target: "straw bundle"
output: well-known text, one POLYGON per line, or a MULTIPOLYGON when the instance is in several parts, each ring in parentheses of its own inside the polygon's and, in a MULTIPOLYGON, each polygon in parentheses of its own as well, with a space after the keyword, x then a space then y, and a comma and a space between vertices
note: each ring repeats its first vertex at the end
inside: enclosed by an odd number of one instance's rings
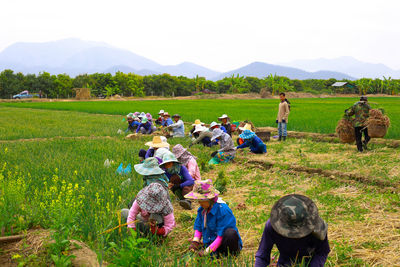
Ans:
POLYGON ((90 88, 76 88, 72 89, 75 90, 76 94, 76 98, 77 100, 86 99, 90 99, 91 95, 91 93, 90 88))
POLYGON ((349 117, 345 116, 338 122, 337 128, 336 126, 336 132, 339 137, 340 141, 344 143, 353 143, 355 140, 355 133, 352 121, 349 117))
POLYGON ((371 109, 369 113, 369 117, 366 122, 366 125, 368 129, 368 133, 371 138, 381 138, 385 136, 388 128, 390 126, 390 122, 389 118, 385 115, 383 114, 382 110, 376 109, 371 109))

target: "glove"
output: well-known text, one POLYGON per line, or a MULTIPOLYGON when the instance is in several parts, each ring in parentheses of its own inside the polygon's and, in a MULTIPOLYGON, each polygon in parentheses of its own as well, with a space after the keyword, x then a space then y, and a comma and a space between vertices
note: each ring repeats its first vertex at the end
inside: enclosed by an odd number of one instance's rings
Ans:
POLYGON ((278 120, 276 120, 276 123, 278 123, 278 120))
POLYGON ((156 226, 152 226, 151 225, 150 230, 152 233, 153 234, 159 235, 161 236, 165 235, 165 228, 163 227, 159 228, 156 226))
POLYGON ((189 250, 192 251, 198 251, 200 247, 200 243, 196 241, 192 241, 189 247, 189 250))
POLYGON ((283 118, 282 123, 286 123, 286 120, 284 119, 283 118))
POLYGON ((211 153, 211 157, 215 157, 215 156, 218 152, 219 151, 215 151, 211 153))

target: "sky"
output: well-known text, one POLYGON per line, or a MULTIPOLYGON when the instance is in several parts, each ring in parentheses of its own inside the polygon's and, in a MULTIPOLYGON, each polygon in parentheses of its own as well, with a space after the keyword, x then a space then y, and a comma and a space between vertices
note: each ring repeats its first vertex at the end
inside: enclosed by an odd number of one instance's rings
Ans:
POLYGON ((0 0, 0 51, 16 42, 45 42, 68 38, 79 38, 84 40, 104 42, 116 47, 126 49, 164 65, 173 65, 188 61, 219 71, 228 71, 256 61, 276 64, 301 59, 332 58, 343 56, 351 56, 365 62, 382 63, 394 69, 400 69, 400 17, 397 13, 400 9, 400 1, 396 0, 334 0, 259 0, 238 1, 234 0, 204 0, 200 1, 188 0, 117 0, 111 1, 93 0, 0 0))

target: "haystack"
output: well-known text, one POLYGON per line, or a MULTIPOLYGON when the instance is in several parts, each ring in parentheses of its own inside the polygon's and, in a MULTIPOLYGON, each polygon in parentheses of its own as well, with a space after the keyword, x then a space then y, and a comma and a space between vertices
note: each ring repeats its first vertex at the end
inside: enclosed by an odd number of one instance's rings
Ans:
POLYGON ((343 118, 339 121, 337 126, 336 128, 336 132, 341 142, 346 143, 353 143, 355 140, 355 132, 351 118, 347 116, 343 116, 343 118))
POLYGON ((248 120, 244 120, 246 121, 240 122, 239 127, 235 128, 237 129, 235 130, 239 131, 240 134, 241 132, 242 131, 238 128, 241 127, 243 127, 247 124, 250 124, 251 126, 251 131, 256 132, 256 128, 252 122, 248 120))
POLYGON ((74 97, 78 100, 85 99, 90 99, 91 97, 91 95, 90 88, 76 88, 72 89, 76 92, 76 97, 74 97))
POLYGON ((368 135, 372 138, 381 138, 385 136, 387 132, 387 130, 390 125, 390 120, 385 114, 384 116, 384 111, 379 109, 371 109, 369 113, 370 116, 367 120, 366 124, 368 128, 368 135))

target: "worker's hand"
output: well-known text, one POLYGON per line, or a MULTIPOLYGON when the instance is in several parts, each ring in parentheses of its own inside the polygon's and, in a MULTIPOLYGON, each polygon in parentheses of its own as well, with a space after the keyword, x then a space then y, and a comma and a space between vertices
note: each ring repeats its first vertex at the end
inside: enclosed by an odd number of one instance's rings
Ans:
POLYGON ((286 123, 286 120, 284 119, 283 118, 282 123, 286 123))
POLYGON ((157 224, 155 220, 154 219, 150 219, 149 221, 150 227, 155 227, 157 224))
POLYGON ((276 120, 276 123, 278 123, 278 120, 276 120))
POLYGON ((189 247, 189 250, 192 251, 198 251, 200 247, 200 242, 194 241, 192 241, 189 247))
POLYGON ((175 184, 169 183, 168 186, 169 189, 172 189, 174 185, 175 184))

